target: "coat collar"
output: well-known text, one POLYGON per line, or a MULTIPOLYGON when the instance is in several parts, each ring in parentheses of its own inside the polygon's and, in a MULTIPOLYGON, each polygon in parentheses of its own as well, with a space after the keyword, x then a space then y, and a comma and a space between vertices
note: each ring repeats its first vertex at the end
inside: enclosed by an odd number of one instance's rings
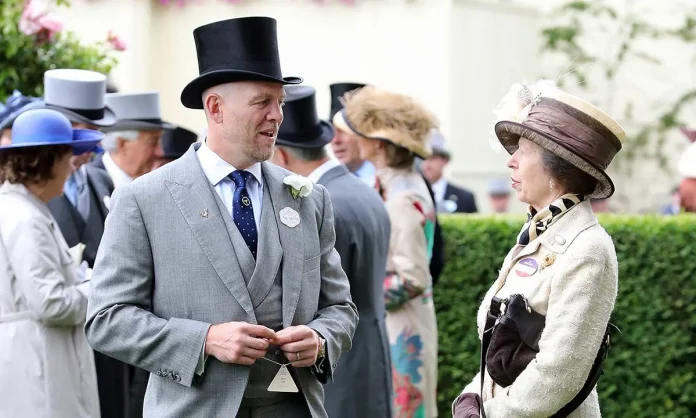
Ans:
POLYGON ((507 265, 511 265, 519 259, 534 253, 542 246, 555 253, 565 253, 568 248, 581 232, 597 224, 597 219, 593 212, 589 201, 587 200, 580 203, 567 212, 559 219, 554 223, 542 234, 522 249, 516 256, 512 257, 514 253, 514 247, 507 258, 511 260, 507 265))

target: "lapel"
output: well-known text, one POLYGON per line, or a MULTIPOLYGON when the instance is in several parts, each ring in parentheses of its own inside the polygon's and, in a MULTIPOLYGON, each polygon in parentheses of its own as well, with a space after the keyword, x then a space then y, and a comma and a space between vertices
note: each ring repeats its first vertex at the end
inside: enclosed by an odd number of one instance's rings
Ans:
POLYGON ((250 297, 245 284, 241 268, 235 257, 231 256, 235 253, 224 219, 223 215, 229 217, 226 212, 222 213, 218 205, 219 197, 203 172, 195 152, 201 144, 193 144, 181 158, 171 163, 172 167, 172 179, 165 182, 166 186, 203 250, 219 277, 239 304, 246 312, 251 322, 256 323, 256 319, 250 297))
POLYGON ((282 248, 282 265, 283 295, 282 299, 283 309, 283 327, 291 326, 297 306, 302 283, 302 272, 304 261, 303 228, 302 222, 293 228, 283 224, 280 218, 280 211, 288 207, 300 213, 302 198, 293 199, 283 182, 284 177, 291 174, 267 162, 263 162, 262 168, 272 204, 278 230, 279 237, 282 248))
POLYGON ((498 286, 496 292, 502 288, 509 273, 518 260, 536 253, 541 246, 552 252, 560 254, 564 253, 579 234, 585 230, 597 224, 598 222, 591 208, 589 201, 585 201, 570 210, 565 214, 546 231, 541 235, 531 242, 516 255, 514 255, 514 247, 508 254, 501 269, 498 279, 498 286))
MULTIPOLYGON (((253 304, 254 308, 258 307, 263 301, 270 291, 275 281, 283 257, 283 252, 279 237, 279 225, 276 220, 275 214, 277 211, 273 205, 270 191, 268 187, 269 180, 268 176, 264 175, 264 184, 263 201, 261 218, 259 222, 259 240, 258 245, 257 258, 260 262, 255 263, 255 268, 247 287, 253 304)), ((251 254, 245 244, 245 246, 251 258, 251 254)))

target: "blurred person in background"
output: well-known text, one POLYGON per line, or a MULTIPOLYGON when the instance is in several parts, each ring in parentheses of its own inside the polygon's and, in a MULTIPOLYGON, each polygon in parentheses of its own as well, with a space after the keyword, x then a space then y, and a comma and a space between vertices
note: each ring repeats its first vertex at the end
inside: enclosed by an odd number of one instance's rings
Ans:
POLYGON ((510 185, 511 184, 509 179, 501 179, 495 179, 490 182, 488 188, 489 203, 492 209, 493 213, 500 214, 507 213, 509 207, 512 189, 510 185))
POLYGON ((661 211, 661 214, 666 215, 675 215, 681 213, 681 201, 680 188, 681 187, 677 186, 672 189, 670 203, 664 206, 661 211))
POLYGON ((173 161, 183 156, 193 143, 197 142, 198 135, 191 131, 182 127, 177 127, 173 128, 168 128, 164 130, 161 140, 162 151, 162 155, 157 157, 153 166, 153 170, 173 161))
POLYGON ((609 200, 608 198, 606 199, 590 199, 590 201, 591 207, 594 213, 607 213, 611 212, 609 204, 609 200))
POLYGON ((102 144, 106 152, 96 158, 91 164, 106 171, 111 179, 115 188, 128 184, 137 178, 151 171, 157 160, 163 156, 161 139, 164 129, 169 129, 174 127, 161 120, 159 94, 155 92, 147 93, 110 93, 106 95, 106 104, 115 112, 117 120, 115 124, 102 130, 107 134, 102 144))
MULTIPOLYGON (((348 130, 343 129, 339 126, 335 126, 335 136, 331 143, 332 150, 336 158, 347 167, 349 171, 357 176, 371 187, 374 187, 375 177, 375 167, 371 162, 364 159, 360 155, 356 136, 348 130)), ((345 93, 359 89, 365 86, 365 84, 355 83, 350 82, 348 83, 335 83, 330 85, 331 101, 331 108, 329 120, 332 121, 336 113, 343 107, 340 99, 345 93)))
POLYGON ((682 155, 678 163, 678 171, 682 178, 679 186, 680 204, 681 210, 685 212, 696 212, 696 142, 692 142, 682 155))
POLYGON ((439 130, 433 129, 430 134, 431 136, 430 141, 432 149, 432 155, 424 160, 421 168, 423 174, 431 185, 434 195, 436 207, 439 213, 477 213, 477 208, 474 196, 470 191, 456 186, 447 180, 444 174, 445 167, 448 165, 451 159, 451 154, 446 147, 444 137, 439 130))
POLYGON ((603 358, 609 327, 608 322, 616 300, 618 284, 618 264, 612 239, 600 225, 592 210, 589 199, 608 199, 615 191, 614 184, 604 170, 622 147, 626 132, 611 117, 594 106, 557 88, 554 82, 541 81, 536 84, 515 84, 496 109, 495 134, 499 145, 511 155, 507 163, 518 201, 528 204, 527 219, 503 264, 498 278, 483 298, 477 317, 479 337, 483 340, 481 369, 452 405, 454 418, 478 418, 482 407, 488 418, 517 417, 550 417, 562 410, 570 418, 597 418, 601 416, 595 381, 587 378, 598 376, 599 369, 594 367, 597 358, 603 358), (499 322, 493 297, 501 299, 499 308, 519 327, 508 327, 499 322), (517 300, 516 309, 507 309, 517 300))
POLYGON ((92 351, 85 338, 84 329, 89 281, 79 282, 76 253, 69 248, 46 204, 62 193, 65 182, 71 172, 71 157, 93 150, 103 136, 100 132, 72 128, 69 119, 55 110, 39 109, 25 112, 18 116, 12 129, 12 145, 0 147, 0 179, 4 182, 0 188, 0 342, 0 392, 3 398, 0 408, 2 417, 91 418, 100 417, 100 411, 95 368, 92 351))
POLYGON ((394 417, 436 417, 437 357, 438 348, 437 325, 432 295, 432 280, 429 269, 433 245, 436 210, 424 178, 415 168, 415 156, 426 159, 430 156, 429 136, 436 123, 434 116, 411 97, 393 93, 370 86, 344 95, 345 107, 334 116, 334 126, 351 133, 357 137, 361 158, 368 160, 376 167, 377 187, 385 202, 391 223, 391 234, 384 287, 384 298, 387 311, 387 328, 392 357, 392 383, 394 394, 394 417))

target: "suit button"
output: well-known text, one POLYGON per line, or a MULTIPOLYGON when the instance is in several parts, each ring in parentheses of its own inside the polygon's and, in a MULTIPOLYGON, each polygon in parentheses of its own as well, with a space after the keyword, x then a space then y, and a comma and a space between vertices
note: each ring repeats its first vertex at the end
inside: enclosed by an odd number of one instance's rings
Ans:
POLYGON ((277 357, 281 357, 282 353, 281 350, 277 350, 276 349, 275 354, 277 357))
POLYGON ((562 236, 558 235, 557 234, 554 238, 557 244, 562 245, 564 245, 566 241, 562 236))

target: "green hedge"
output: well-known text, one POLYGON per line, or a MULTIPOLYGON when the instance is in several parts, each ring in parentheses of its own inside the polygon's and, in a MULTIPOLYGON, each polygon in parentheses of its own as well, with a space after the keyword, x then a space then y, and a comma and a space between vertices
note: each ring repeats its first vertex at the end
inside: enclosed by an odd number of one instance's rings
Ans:
MULTIPOLYGON (((694 416, 696 409, 696 216, 684 215, 670 217, 606 215, 599 220, 613 238, 619 262, 619 292, 613 319, 623 332, 612 336, 612 348, 605 364, 605 372, 598 385, 603 417, 647 417, 678 418, 694 416)), ((476 330, 475 316, 481 299, 496 277, 504 257, 513 244, 524 219, 520 217, 452 216, 441 218, 446 243, 447 263, 445 271, 434 290, 439 332, 439 377, 438 400, 440 416, 451 417, 450 406, 452 401, 478 370, 480 348, 476 330)))

